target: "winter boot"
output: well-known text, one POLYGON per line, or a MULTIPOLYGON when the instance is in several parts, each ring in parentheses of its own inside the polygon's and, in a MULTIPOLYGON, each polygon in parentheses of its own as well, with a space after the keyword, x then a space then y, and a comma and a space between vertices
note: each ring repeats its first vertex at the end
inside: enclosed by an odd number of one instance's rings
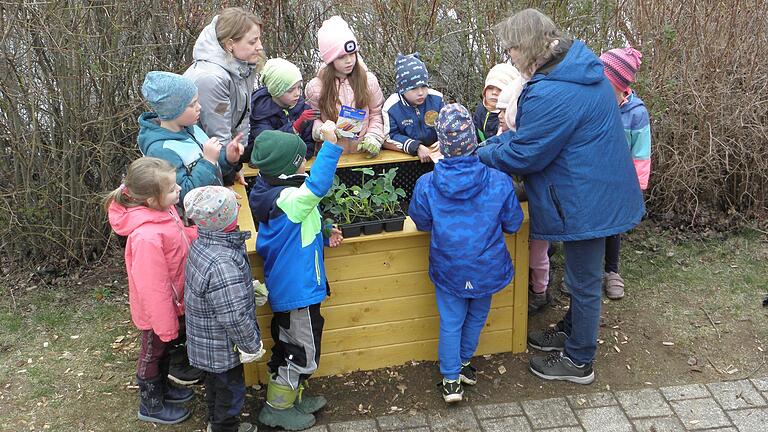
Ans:
POLYGON ((297 410, 305 414, 312 414, 324 407, 327 403, 327 399, 322 396, 310 396, 305 393, 306 387, 303 383, 299 385, 299 390, 297 398, 295 402, 295 406, 297 410))
POLYGON ((165 381, 164 392, 164 402, 174 404, 178 404, 187 402, 194 398, 194 392, 192 389, 185 387, 178 387, 172 384, 170 379, 165 381))
POLYGON ((187 419, 190 415, 190 411, 186 408, 171 404, 165 404, 163 398, 164 384, 162 375, 152 379, 144 380, 137 378, 140 395, 140 401, 138 415, 138 420, 164 424, 177 424, 187 419))
POLYGON ((267 390, 267 400, 260 412, 258 418, 259 422, 270 427, 279 427, 291 431, 308 429, 315 424, 315 418, 313 414, 309 414, 299 411, 295 405, 298 395, 299 389, 294 390, 289 386, 281 385, 270 379, 267 390))
POLYGON ((168 378, 172 381, 180 385, 186 386, 201 383, 205 377, 205 372, 190 365, 185 345, 180 344, 170 348, 168 353, 169 363, 168 378))

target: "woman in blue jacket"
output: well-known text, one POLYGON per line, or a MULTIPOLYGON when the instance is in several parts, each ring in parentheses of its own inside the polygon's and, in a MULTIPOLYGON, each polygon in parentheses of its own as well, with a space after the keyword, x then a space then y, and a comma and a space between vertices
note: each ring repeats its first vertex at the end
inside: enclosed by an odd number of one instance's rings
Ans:
POLYGON ((595 380, 592 364, 596 353, 601 301, 605 237, 625 232, 639 223, 644 212, 644 204, 610 83, 604 78, 602 62, 582 41, 569 39, 557 29, 549 17, 534 9, 527 9, 511 16, 497 26, 497 32, 512 61, 526 78, 530 78, 519 99, 516 121, 518 129, 489 139, 477 152, 483 163, 511 174, 524 176, 528 195, 532 238, 563 242, 565 251, 565 276, 572 291, 570 308, 555 328, 528 333, 528 342, 532 347, 553 354, 530 359, 530 370, 540 378, 588 384, 595 380))

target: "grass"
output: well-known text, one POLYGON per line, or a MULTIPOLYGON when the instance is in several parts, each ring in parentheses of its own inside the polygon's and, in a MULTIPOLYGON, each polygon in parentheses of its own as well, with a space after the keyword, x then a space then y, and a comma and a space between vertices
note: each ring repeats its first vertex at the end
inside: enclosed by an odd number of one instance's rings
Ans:
MULTIPOLYGON (((32 282, 21 284, 0 281, 0 430, 116 431, 155 430, 154 426, 136 420, 135 360, 138 353, 138 333, 130 321, 125 283, 123 279, 105 289, 103 281, 79 284, 69 281, 51 286, 42 284, 31 290, 32 282), (96 293, 107 294, 102 301, 96 300, 96 293)), ((643 226, 628 236, 623 245, 622 274, 627 282, 627 297, 620 302, 606 303, 603 317, 612 323, 621 322, 623 327, 641 347, 638 352, 656 353, 658 338, 674 341, 676 350, 670 359, 691 355, 710 360, 722 370, 731 365, 741 372, 723 379, 736 378, 753 370, 765 375, 765 354, 757 348, 767 350, 766 310, 760 306, 761 297, 768 289, 768 240, 755 230, 729 235, 714 234, 711 238, 680 238, 650 226, 643 226)), ((204 427, 202 397, 198 396, 193 405, 195 411, 192 419, 168 430, 200 430, 204 427)), ((669 382, 697 380, 684 366, 672 371, 669 382)), ((633 365, 633 372, 642 375, 644 369, 658 368, 651 361, 633 365)), ((619 355, 610 350, 604 350, 603 355, 619 355)), ((344 383, 343 377, 328 379, 344 383)))

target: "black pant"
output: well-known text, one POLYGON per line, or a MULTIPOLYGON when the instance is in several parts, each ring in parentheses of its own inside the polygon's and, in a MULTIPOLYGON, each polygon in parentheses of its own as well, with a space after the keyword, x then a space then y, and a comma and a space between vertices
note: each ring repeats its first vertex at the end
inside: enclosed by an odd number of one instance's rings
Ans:
POLYGON ((239 416, 244 404, 245 390, 245 385, 243 371, 243 364, 239 365, 223 373, 207 373, 205 381, 206 389, 206 402, 208 409, 208 419, 214 432, 236 432, 240 423, 239 416))
POLYGON ((621 241, 621 233, 605 238, 605 260, 604 271, 607 273, 612 272, 619 273, 619 265, 621 241))
POLYGON ((273 313, 271 325, 271 333, 274 343, 270 360, 268 366, 271 375, 276 375, 276 380, 278 384, 289 386, 294 390, 315 372, 318 366, 321 352, 321 342, 324 320, 320 313, 320 303, 308 307, 282 312, 273 313))

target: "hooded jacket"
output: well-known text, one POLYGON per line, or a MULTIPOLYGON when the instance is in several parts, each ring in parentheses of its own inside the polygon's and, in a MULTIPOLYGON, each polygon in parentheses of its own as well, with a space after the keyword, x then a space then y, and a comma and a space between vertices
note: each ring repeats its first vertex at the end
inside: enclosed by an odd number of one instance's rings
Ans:
POLYGON ((532 238, 555 241, 574 241, 598 238, 625 232, 639 223, 644 212, 644 204, 630 155, 612 87, 604 76, 602 63, 584 43, 576 40, 561 61, 545 74, 537 72, 525 87, 518 102, 517 129, 488 139, 485 146, 478 149, 478 155, 485 164, 511 174, 524 176, 529 203, 532 238))
MULTIPOLYGON (((366 114, 358 141, 340 137, 337 144, 344 149, 344 153, 356 153, 358 143, 367 137, 373 138, 381 145, 386 135, 383 124, 382 109, 384 98, 378 79, 373 73, 367 71, 368 90, 370 94, 369 105, 364 108, 366 114)), ((339 111, 342 105, 355 107, 355 97, 354 92, 347 78, 342 79, 336 78, 336 84, 338 89, 339 101, 336 106, 339 111)), ((305 92, 306 101, 312 108, 319 109, 319 101, 322 88, 322 84, 319 75, 314 78, 306 85, 305 92)), ((319 130, 322 123, 328 119, 323 116, 314 122, 312 133, 316 141, 320 140, 319 130)))
POLYGON ((249 203, 255 221, 258 221, 257 252, 263 259, 266 282, 269 292, 268 299, 273 312, 281 312, 309 306, 323 301, 328 293, 324 265, 322 218, 317 206, 331 188, 337 163, 342 153, 342 148, 326 141, 321 147, 309 176, 300 187, 272 186, 259 174, 249 194, 249 203))
POLYGON ((188 127, 179 132, 175 132, 160 126, 157 114, 150 112, 144 112, 138 119, 140 128, 138 138, 139 149, 143 155, 163 159, 169 162, 176 169, 176 183, 181 187, 180 202, 182 202, 187 192, 198 187, 213 185, 222 185, 222 176, 230 173, 235 168, 226 160, 226 148, 222 147, 218 163, 215 165, 203 158, 203 145, 209 138, 197 125, 188 127))
POLYGON ((496 135, 499 129, 499 111, 492 112, 487 109, 481 100, 476 107, 473 119, 477 133, 479 142, 484 142, 490 137, 496 135))
POLYGON ((186 266, 186 294, 185 298, 186 312, 187 346, 191 366, 213 373, 225 372, 240 364, 237 348, 246 353, 257 353, 261 345, 261 334, 256 320, 255 299, 251 271, 244 242, 250 237, 250 232, 229 232, 200 230, 198 239, 192 244, 186 266))
POLYGON ((404 152, 413 155, 417 154, 418 147, 417 142, 428 147, 437 141, 437 135, 434 127, 434 123, 440 110, 444 105, 442 93, 430 88, 424 102, 416 108, 407 102, 402 94, 398 93, 393 94, 384 102, 383 113, 384 129, 387 133, 387 140, 393 143, 404 152), (432 125, 426 124, 427 112, 432 119, 432 125))
POLYGON ((184 314, 184 293, 185 275, 184 268, 191 241, 197 237, 197 227, 184 227, 173 205, 168 211, 159 211, 143 206, 127 208, 113 201, 108 210, 109 223, 117 234, 128 237, 124 253, 129 289, 129 301, 132 320, 139 330, 153 330, 165 343, 178 337, 179 326, 178 317, 184 314))
POLYGON ((513 188, 512 181, 506 174, 483 165, 475 155, 467 156, 445 158, 435 165, 434 171, 422 175, 416 183, 408 213, 420 231, 431 231, 429 271, 430 277, 437 288, 462 298, 479 298, 488 296, 502 289, 510 283, 514 274, 513 265, 502 234, 518 232, 523 219, 523 213, 513 188))
MULTIPOLYGON (((184 76, 192 80, 197 86, 201 108, 199 125, 208 136, 219 138, 224 147, 239 133, 246 139, 249 128, 250 97, 253 90, 256 77, 255 66, 237 59, 226 53, 219 43, 216 34, 217 15, 203 30, 196 41, 193 50, 194 63, 185 71, 184 76)), ((248 161, 243 157, 241 161, 248 161)))
POLYGON ((630 150, 641 190, 647 189, 651 167, 651 136, 649 115, 643 101, 632 91, 624 103, 620 105, 620 112, 625 134, 630 150))
MULTIPOLYGON (((243 157, 247 155, 249 161, 253 146, 254 141, 259 134, 266 130, 277 130, 289 133, 295 133, 293 127, 293 122, 297 120, 305 110, 312 109, 301 96, 295 106, 288 108, 281 108, 272 98, 266 87, 261 87, 254 92, 252 96, 252 108, 250 116, 250 132, 248 138, 248 144, 245 149, 243 157)), ((307 146, 306 160, 310 160, 314 156, 315 150, 315 143, 312 137, 312 124, 308 122, 305 126, 300 136, 307 146)))

